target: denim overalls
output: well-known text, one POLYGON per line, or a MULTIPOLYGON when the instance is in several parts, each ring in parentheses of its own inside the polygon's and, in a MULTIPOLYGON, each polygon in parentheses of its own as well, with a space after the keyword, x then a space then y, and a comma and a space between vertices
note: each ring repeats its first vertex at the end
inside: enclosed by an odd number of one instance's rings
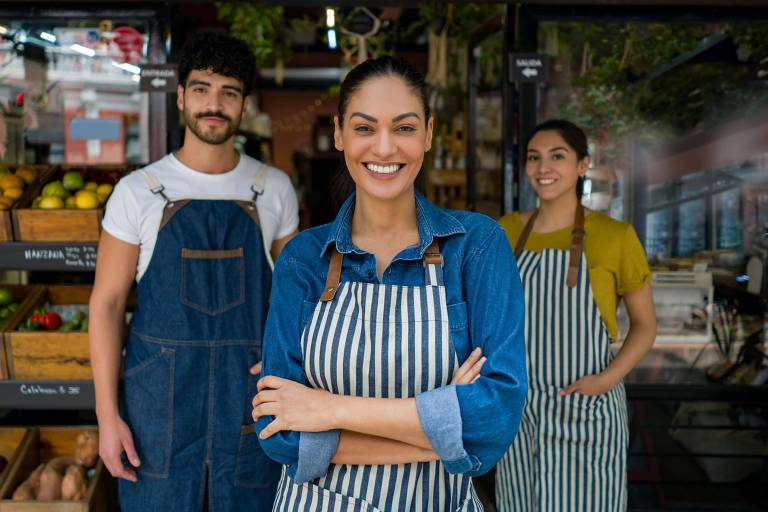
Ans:
POLYGON ((168 200, 158 179, 143 170, 148 187, 166 203, 152 259, 137 287, 138 307, 132 319, 126 347, 124 419, 130 427, 141 464, 137 470, 138 484, 120 480, 120 502, 122 510, 132 512, 165 511, 271 511, 281 467, 263 453, 253 432, 250 401, 256 393, 257 376, 250 376, 248 369, 261 359, 262 336, 271 284, 271 263, 266 254, 255 203, 262 191, 267 169, 261 168, 253 187, 253 201, 218 200, 168 200))

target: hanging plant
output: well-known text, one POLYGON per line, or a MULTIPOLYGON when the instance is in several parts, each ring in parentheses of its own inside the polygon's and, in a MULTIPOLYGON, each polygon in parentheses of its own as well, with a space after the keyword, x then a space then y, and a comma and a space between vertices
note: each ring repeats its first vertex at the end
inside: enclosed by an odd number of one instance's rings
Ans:
POLYGON ((259 5, 251 3, 241 3, 227 2, 216 4, 219 19, 229 24, 231 34, 249 44, 253 51, 260 67, 274 66, 278 69, 277 74, 290 56, 290 32, 285 19, 283 7, 259 5))

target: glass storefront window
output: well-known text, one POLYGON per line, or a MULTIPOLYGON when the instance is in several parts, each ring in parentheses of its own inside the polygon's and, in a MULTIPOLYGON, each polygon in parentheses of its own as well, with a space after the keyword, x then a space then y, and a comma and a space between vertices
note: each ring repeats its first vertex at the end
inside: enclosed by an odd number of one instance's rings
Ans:
POLYGON ((591 186, 583 202, 589 207, 634 224, 650 258, 691 258, 704 251, 727 253, 736 273, 747 255, 768 250, 768 202, 768 90, 763 85, 768 74, 768 26, 755 22, 687 23, 592 21, 544 21, 539 23, 538 51, 549 56, 552 62, 548 81, 538 87, 538 120, 568 118, 586 129, 591 143, 592 166, 587 173, 591 186))
POLYGON ((148 40, 146 24, 103 21, 46 23, 30 20, 0 20, 0 65, 3 71, 0 83, 0 102, 2 106, 5 137, 5 151, 0 153, 0 161, 7 163, 30 164, 113 164, 148 162, 148 99, 139 92, 140 65, 146 61, 148 40))

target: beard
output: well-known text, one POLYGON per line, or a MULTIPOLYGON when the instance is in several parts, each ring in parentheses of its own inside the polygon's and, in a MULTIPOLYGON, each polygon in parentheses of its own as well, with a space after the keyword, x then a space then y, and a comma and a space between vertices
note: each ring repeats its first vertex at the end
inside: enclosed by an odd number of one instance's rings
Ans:
POLYGON ((230 139, 238 129, 241 118, 241 114, 233 123, 233 119, 221 112, 216 112, 208 111, 197 113, 192 113, 184 110, 183 115, 186 124, 195 136, 203 142, 214 145, 219 145, 224 143, 230 139), (202 125, 200 120, 204 117, 215 117, 224 120, 227 124, 220 126, 206 126, 202 125))

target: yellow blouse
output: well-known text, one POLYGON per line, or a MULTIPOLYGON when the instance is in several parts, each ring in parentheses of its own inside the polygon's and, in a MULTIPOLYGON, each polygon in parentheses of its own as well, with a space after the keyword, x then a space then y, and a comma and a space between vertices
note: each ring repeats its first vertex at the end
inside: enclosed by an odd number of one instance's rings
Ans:
MULTIPOLYGON (((584 252, 589 270, 590 282, 597 305, 608 333, 612 340, 616 340, 618 334, 616 313, 620 297, 627 293, 638 290, 649 281, 651 276, 645 252, 631 224, 618 221, 598 212, 589 211, 585 219, 585 227, 584 252)), ((525 246, 526 251, 540 251, 547 249, 569 250, 571 242, 571 226, 548 233, 531 232, 525 246)), ((524 228, 518 211, 500 218, 499 223, 505 231, 513 250, 524 228)))

